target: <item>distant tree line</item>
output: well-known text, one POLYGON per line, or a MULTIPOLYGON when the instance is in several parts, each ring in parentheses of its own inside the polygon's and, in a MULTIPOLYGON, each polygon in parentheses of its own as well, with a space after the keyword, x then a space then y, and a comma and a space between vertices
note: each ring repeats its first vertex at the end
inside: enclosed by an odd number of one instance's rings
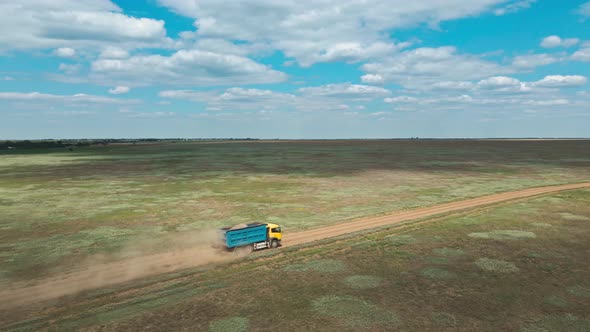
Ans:
POLYGON ((59 140, 55 139, 31 140, 10 140, 0 141, 0 150, 11 149, 36 149, 59 148, 65 148, 72 149, 75 147, 84 147, 96 145, 101 145, 105 146, 112 143, 129 143, 134 144, 144 142, 169 142, 174 143, 184 141, 221 141, 225 140, 232 141, 243 141, 260 140, 255 138, 193 138, 189 139, 185 138, 143 138, 139 139, 63 139, 59 140))
POLYGON ((81 147, 95 145, 107 145, 110 143, 109 140, 13 140, 8 140, 4 141, 0 141, 0 149, 35 149, 58 148, 64 148, 81 147))

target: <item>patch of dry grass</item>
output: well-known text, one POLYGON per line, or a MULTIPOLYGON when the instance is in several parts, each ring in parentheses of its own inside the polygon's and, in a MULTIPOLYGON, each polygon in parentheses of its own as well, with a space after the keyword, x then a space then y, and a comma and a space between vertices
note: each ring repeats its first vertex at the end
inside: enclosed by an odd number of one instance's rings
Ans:
POLYGON ((590 288, 579 285, 577 285, 567 288, 568 293, 578 297, 590 297, 590 288))
POLYGON ((427 267, 429 268, 422 269, 420 272, 421 275, 427 278, 432 279, 437 279, 444 280, 453 278, 457 275, 453 273, 441 268, 433 267, 427 267))
POLYGON ((230 317, 232 318, 227 318, 215 321, 210 324, 209 329, 210 332, 245 332, 249 330, 249 319, 244 317, 230 317))
POLYGON ((519 269, 512 263, 500 260, 487 258, 481 258, 475 261, 476 266, 485 271, 493 272, 506 273, 510 273, 519 272, 519 269))
POLYGON ((374 276, 364 275, 356 275, 345 278, 345 283, 354 289, 369 289, 378 287, 382 283, 382 278, 374 276))
POLYGON ((532 232, 528 231, 514 230, 496 230, 488 232, 480 232, 472 233, 468 234, 469 237, 483 239, 505 240, 528 239, 532 238, 536 238, 536 234, 532 232))
POLYGON ((312 302, 312 309, 317 313, 323 316, 336 319, 348 326, 359 328, 366 328, 377 325, 386 326, 389 328, 400 324, 400 320, 397 314, 379 307, 373 304, 359 298, 351 296, 341 296, 331 295, 318 298, 312 302))
POLYGON ((338 272, 345 270, 346 266, 343 262, 339 260, 329 259, 323 259, 319 260, 313 260, 308 262, 297 264, 288 265, 283 268, 284 271, 305 272, 310 271, 321 272, 325 272, 329 273, 338 272))

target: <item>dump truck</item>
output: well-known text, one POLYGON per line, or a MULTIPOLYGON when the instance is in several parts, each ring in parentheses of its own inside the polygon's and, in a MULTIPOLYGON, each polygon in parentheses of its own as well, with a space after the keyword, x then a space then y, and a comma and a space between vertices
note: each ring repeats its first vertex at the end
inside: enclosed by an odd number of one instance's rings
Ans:
POLYGON ((269 248, 276 248, 281 245, 282 235, 282 231, 280 225, 269 223, 251 223, 249 224, 244 224, 231 227, 225 227, 220 230, 220 241, 225 249, 241 255, 249 253, 253 251, 269 248))

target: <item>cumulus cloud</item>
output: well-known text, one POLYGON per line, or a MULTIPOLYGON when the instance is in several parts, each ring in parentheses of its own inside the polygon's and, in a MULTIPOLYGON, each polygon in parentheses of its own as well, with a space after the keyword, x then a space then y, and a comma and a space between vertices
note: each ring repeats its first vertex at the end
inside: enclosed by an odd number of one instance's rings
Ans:
POLYGON ((129 52, 126 50, 118 47, 108 46, 101 51, 101 52, 99 56, 100 58, 109 59, 124 59, 129 57, 129 52))
POLYGON ((441 111, 455 110, 488 111, 504 111, 509 110, 513 112, 521 112, 526 109, 529 110, 542 108, 551 108, 557 106, 570 104, 570 100, 552 95, 548 96, 536 95, 516 95, 503 97, 486 93, 476 95, 471 95, 465 94, 461 95, 439 96, 423 96, 420 98, 416 98, 410 102, 396 101, 385 101, 391 104, 396 110, 413 111, 418 111, 426 109, 441 111), (533 107, 532 109, 527 107, 533 107))
POLYGON ((502 76, 498 76, 496 77, 492 77, 481 81, 477 84, 479 88, 488 89, 495 89, 499 88, 508 87, 518 86, 522 83, 518 79, 502 76))
MULTIPOLYGON (((307 67, 315 63, 322 62, 333 62, 340 61, 352 63, 364 60, 379 58, 386 55, 395 53, 399 49, 403 48, 404 44, 400 46, 392 43, 378 42, 367 44, 356 42, 338 42, 324 48, 319 45, 309 45, 309 48, 301 48, 296 51, 294 45, 290 55, 297 58, 302 66, 307 67)), ((283 42, 284 46, 287 43, 283 42)))
MULTIPOLYGON (((36 49, 59 47, 65 44, 81 47, 102 45, 118 43, 122 44, 155 45, 163 43, 166 37, 166 31, 164 27, 164 21, 145 18, 137 18, 123 14, 121 8, 108 0, 56 0, 52 1, 38 0, 23 0, 16 2, 5 1, 0 3, 0 11, 3 15, 0 21, 0 51, 36 49)), ((63 47, 56 53, 64 52, 69 55, 70 51, 63 47)))
POLYGON ((376 99, 391 94, 388 90, 376 87, 343 83, 298 89, 295 93, 284 93, 270 90, 258 89, 249 89, 235 87, 220 91, 168 90, 159 92, 159 97, 187 100, 206 103, 208 110, 301 110, 305 111, 324 110, 338 110, 350 108, 349 104, 376 99))
POLYGON ((352 98, 357 99, 370 99, 390 94, 389 90, 379 87, 365 85, 361 85, 346 83, 341 84, 332 84, 316 87, 310 87, 302 88, 298 90, 301 94, 318 97, 352 98))
POLYGON ((398 96, 396 97, 390 98, 386 98, 385 97, 384 102, 389 103, 411 103, 416 102, 419 100, 415 97, 407 96, 398 96))
POLYGON ((467 81, 445 81, 441 82, 438 82, 432 85, 432 88, 438 90, 467 90, 472 89, 475 85, 471 82, 467 81))
POLYGON ((590 102, 578 100, 572 103, 570 94, 564 94, 562 89, 572 87, 579 87, 587 84, 587 78, 579 75, 549 75, 537 81, 525 82, 513 77, 505 76, 493 76, 474 82, 440 82, 442 86, 451 87, 451 89, 405 90, 413 95, 399 95, 386 98, 382 100, 396 110, 405 111, 435 110, 440 111, 464 110, 479 111, 502 111, 521 112, 525 111, 535 113, 542 110, 551 110, 557 107, 566 105, 580 109, 590 106, 590 102), (452 89, 456 87, 461 87, 461 89, 452 89), (462 90, 459 94, 457 90, 462 90))
POLYGON ((564 76, 560 75, 551 75, 547 76, 541 80, 532 83, 533 86, 542 87, 554 88, 567 87, 576 87, 585 85, 587 82, 587 78, 583 76, 577 75, 564 76))
POLYGON ((117 95, 120 94, 125 94, 129 92, 130 90, 130 88, 125 86, 118 86, 112 89, 110 89, 107 91, 111 94, 115 94, 117 95))
POLYGON ((590 47, 585 47, 575 52, 571 57, 571 59, 577 61, 581 61, 585 62, 590 61, 590 47))
POLYGON ((562 39, 561 37, 554 35, 546 37, 542 40, 541 45, 543 48, 570 47, 571 47, 579 43, 580 40, 577 38, 570 38, 562 39))
POLYGON ((361 77, 361 81, 364 83, 369 84, 377 84, 377 85, 385 83, 383 77, 378 74, 366 74, 361 77))
POLYGON ((565 105, 569 104, 569 100, 565 99, 554 99, 550 100, 527 100, 523 102, 523 105, 544 106, 550 106, 565 105))
POLYGON ((378 61, 366 63, 360 68, 368 74, 380 76, 386 82, 391 82, 403 85, 404 87, 419 88, 429 87, 442 81, 464 81, 484 78, 500 74, 507 74, 516 71, 509 67, 505 67, 473 55, 459 54, 455 47, 447 46, 436 48, 419 48, 402 52, 393 56, 385 57, 378 61))
POLYGON ((160 4, 181 15, 193 18, 197 29, 194 33, 202 38, 216 38, 228 40, 239 40, 251 43, 264 42, 281 51, 289 58, 295 58, 302 66, 309 66, 317 62, 336 61, 352 62, 373 59, 398 51, 409 45, 405 43, 393 43, 382 33, 392 29, 413 26, 423 23, 435 25, 441 22, 466 17, 475 16, 495 9, 506 4, 506 0, 462 0, 444 1, 416 0, 410 5, 404 0, 356 0, 344 2, 333 0, 318 1, 308 0, 295 1, 247 0, 224 2, 213 0, 157 0, 160 4))
POLYGON ((91 67, 92 71, 91 75, 93 79, 106 82, 120 82, 126 85, 146 85, 154 83, 176 85, 180 84, 205 85, 218 85, 266 83, 274 83, 286 80, 287 76, 283 73, 244 57, 197 50, 180 50, 169 56, 155 55, 140 55, 132 56, 126 59, 99 59, 93 62, 91 67))
POLYGON ((512 60, 512 65, 518 69, 531 69, 536 67, 543 66, 558 62, 561 59, 553 55, 547 54, 530 54, 528 55, 517 56, 512 60))
POLYGON ((501 93, 506 94, 512 94, 529 93, 533 92, 532 84, 527 83, 511 77, 501 76, 497 76, 495 77, 491 77, 480 81, 473 87, 478 91, 482 91, 482 90, 494 93, 495 94, 501 93))
POLYGON ((76 52, 75 49, 69 48, 63 47, 65 48, 59 48, 55 50, 55 54, 60 57, 66 58, 70 58, 75 56, 76 52))
POLYGON ((261 110, 290 109, 295 107, 297 103, 297 98, 295 95, 268 90, 256 89, 249 89, 234 87, 221 92, 217 91, 168 90, 159 92, 160 97, 176 99, 180 99, 206 103, 206 109, 210 111, 231 110, 261 110))
POLYGON ((83 94, 65 95, 48 94, 36 92, 22 93, 24 92, 0 92, 0 100, 17 101, 48 101, 69 103, 82 102, 104 104, 136 104, 140 102, 137 100, 130 100, 118 99, 94 95, 83 94))

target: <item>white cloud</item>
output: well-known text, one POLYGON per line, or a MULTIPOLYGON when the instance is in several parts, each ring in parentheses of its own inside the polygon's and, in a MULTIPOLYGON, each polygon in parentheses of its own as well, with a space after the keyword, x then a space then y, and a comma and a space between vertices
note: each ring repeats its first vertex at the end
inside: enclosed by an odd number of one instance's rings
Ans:
POLYGON ((231 88, 216 97, 213 107, 227 108, 227 105, 231 105, 235 108, 250 103, 255 103, 260 105, 259 108, 266 108, 270 109, 274 108, 273 103, 288 105, 295 102, 295 96, 291 94, 276 92, 268 90, 237 88, 231 88))
POLYGON ((585 47, 587 48, 583 48, 575 52, 571 57, 572 60, 579 61, 583 61, 585 62, 590 61, 590 47, 585 47))
POLYGON ((83 94, 65 95, 58 95, 35 92, 26 93, 18 92, 0 92, 0 100, 17 101, 50 101, 70 103, 82 102, 85 103, 112 104, 136 104, 141 101, 136 100, 130 100, 118 99, 94 95, 83 94))
POLYGON ((584 16, 590 17, 590 2, 586 2, 579 7, 578 12, 580 14, 584 16))
POLYGON ((165 98, 181 99, 206 104, 206 109, 211 111, 230 110, 291 110, 314 111, 339 110, 349 109, 351 104, 361 110, 364 105, 355 105, 356 103, 368 101, 388 95, 389 91, 383 88, 345 83, 298 89, 296 94, 258 89, 230 88, 221 92, 215 91, 172 90, 160 91, 159 96, 165 98))
POLYGON ((107 91, 111 94, 115 94, 117 95, 120 94, 125 94, 129 92, 130 90, 130 88, 125 86, 118 86, 112 89, 110 89, 107 91))
POLYGON ((159 111, 153 112, 140 112, 129 110, 126 111, 128 112, 120 112, 123 114, 127 117, 130 118, 148 119, 161 118, 173 117, 177 114, 174 112, 159 111))
POLYGON ((514 69, 484 60, 474 55, 458 54, 455 47, 448 46, 436 48, 420 48, 407 51, 381 59, 380 61, 370 62, 362 66, 363 71, 372 75, 379 75, 386 82, 393 82, 411 88, 426 88, 442 81, 464 81, 484 78, 495 75, 513 73, 514 69))
POLYGON ((258 110, 287 109, 295 107, 298 99, 295 95, 268 90, 239 88, 230 88, 222 92, 212 91, 171 90, 163 91, 159 92, 160 97, 176 99, 181 99, 206 103, 206 109, 210 111, 233 110, 258 110))
POLYGON ((129 57, 129 52, 126 50, 118 47, 108 46, 102 50, 102 51, 99 56, 100 58, 107 59, 124 59, 129 57))
POLYGON ((392 105, 395 110, 402 111, 412 111, 431 110, 444 111, 461 110, 495 112, 522 112, 526 110, 536 113, 543 110, 552 110, 568 105, 568 109, 576 108, 581 110, 590 106, 590 102, 578 100, 572 103, 569 94, 563 94, 562 89, 570 87, 580 87, 587 83, 587 77, 576 75, 565 76, 559 75, 549 75, 540 80, 531 82, 523 82, 515 78, 506 76, 496 76, 483 79, 476 83, 468 82, 441 82, 443 86, 456 87, 460 86, 464 88, 464 94, 455 94, 454 89, 432 89, 428 90, 418 89, 406 89, 405 93, 415 93, 411 95, 401 95, 385 98, 384 102, 392 105))
POLYGON ((554 35, 546 37, 542 40, 541 45, 543 48, 570 47, 571 47, 579 43, 581 41, 577 38, 572 38, 562 39, 561 37, 554 35))
POLYGON ((376 85, 382 84, 384 83, 384 79, 378 74, 366 74, 361 77, 361 81, 364 83, 369 84, 378 84, 376 85))
POLYGON ((214 53, 229 54, 241 56, 263 56, 272 54, 273 50, 269 44, 265 42, 242 42, 238 44, 221 38, 204 38, 200 36, 195 32, 184 31, 180 33, 180 39, 175 42, 175 48, 180 49, 196 49, 204 51, 209 51, 214 53))
POLYGON ((441 82, 438 82, 432 85, 433 90, 434 89, 441 90, 467 90, 472 89, 475 85, 471 82, 467 81, 445 81, 441 82))
POLYGON ((394 53, 403 47, 392 43, 378 42, 364 44, 357 42, 338 42, 326 47, 322 47, 320 43, 316 44, 309 44, 297 49, 294 45, 289 45, 285 42, 281 43, 291 50, 289 56, 297 58, 302 66, 307 67, 315 63, 322 62, 334 62, 341 61, 351 63, 357 62, 369 59, 379 58, 386 55, 394 53))
POLYGON ((67 74, 70 75, 72 75, 78 73, 81 68, 81 65, 79 64, 70 64, 60 63, 59 67, 58 67, 60 71, 62 71, 67 74))
POLYGON ((386 98, 385 97, 384 102, 389 103, 411 103, 416 102, 419 100, 415 97, 407 96, 398 96, 396 97, 390 98, 386 98))
POLYGON ((529 69, 554 63, 559 62, 561 58, 548 54, 531 54, 529 55, 516 56, 513 60, 511 64, 515 67, 519 69, 529 69))
POLYGON ((5 76, 0 80, 5 81, 11 81, 15 80, 14 77, 9 76, 5 76))
POLYGON ((200 38, 215 38, 229 40, 238 40, 254 43, 267 43, 274 49, 281 50, 288 58, 295 58, 302 66, 309 66, 317 62, 334 61, 353 62, 381 57, 408 46, 406 43, 396 44, 391 42, 384 32, 397 28, 403 28, 425 23, 435 26, 440 22, 466 17, 470 17, 495 10, 498 5, 504 5, 508 0, 460 0, 446 1, 414 0, 410 5, 404 0, 354 0, 350 1, 322 0, 279 1, 271 0, 241 0, 226 2, 214 0, 159 0, 160 4, 179 14, 195 19, 196 33, 200 38))
POLYGON ((284 73, 274 70, 269 67, 256 62, 248 58, 235 55, 227 55, 197 50, 180 50, 169 56, 155 55, 138 55, 125 59, 98 59, 92 63, 92 78, 99 81, 123 83, 129 85, 169 84, 174 85, 184 84, 201 85, 215 85, 273 83, 284 81, 287 77, 284 73))
POLYGON ((310 87, 302 88, 298 90, 301 94, 317 97, 353 98, 358 99, 371 99, 391 94, 389 90, 379 87, 364 85, 359 85, 347 83, 343 83, 341 84, 332 84, 316 87, 310 87))
POLYGON ((165 90, 159 92, 159 96, 165 98, 177 99, 188 100, 197 102, 201 102, 209 100, 217 95, 217 91, 204 91, 182 90, 165 90))
POLYGON ((517 79, 509 77, 501 76, 496 76, 498 77, 493 77, 480 81, 477 86, 484 89, 492 89, 508 87, 520 86, 521 82, 517 79))
POLYGON ((552 88, 567 87, 575 87, 585 85, 587 82, 587 78, 583 76, 575 75, 566 76, 558 75, 551 75, 547 76, 541 80, 532 83, 533 86, 542 87, 552 88))
POLYGON ((63 48, 59 48, 55 50, 55 54, 60 57, 67 58, 75 57, 76 53, 75 49, 65 47, 63 48))
POLYGON ((511 94, 530 93, 534 91, 531 84, 519 80, 511 77, 498 76, 492 77, 479 81, 475 87, 480 91, 483 90, 496 94, 511 94))
POLYGON ((526 9, 530 8, 537 0, 517 0, 508 4, 503 7, 496 9, 494 12, 495 15, 500 16, 517 12, 526 9))
POLYGON ((549 36, 543 39, 541 43, 541 46, 545 48, 552 48, 561 46, 561 39, 559 36, 551 35, 553 36, 549 36))
POLYGON ((554 99, 552 100, 545 100, 541 101, 533 100, 528 100, 523 102, 523 105, 544 106, 566 105, 570 102, 566 99, 554 99))
POLYGON ((39 49, 58 47, 66 44, 76 48, 112 44, 160 45, 166 40, 166 31, 164 27, 164 21, 145 18, 137 18, 123 14, 121 8, 108 0, 22 0, 16 2, 4 1, 0 3, 0 11, 2 15, 0 22, 0 51, 39 49))
POLYGON ((562 40, 562 46, 568 48, 566 47, 571 47, 576 45, 581 41, 577 38, 567 38, 562 40))

